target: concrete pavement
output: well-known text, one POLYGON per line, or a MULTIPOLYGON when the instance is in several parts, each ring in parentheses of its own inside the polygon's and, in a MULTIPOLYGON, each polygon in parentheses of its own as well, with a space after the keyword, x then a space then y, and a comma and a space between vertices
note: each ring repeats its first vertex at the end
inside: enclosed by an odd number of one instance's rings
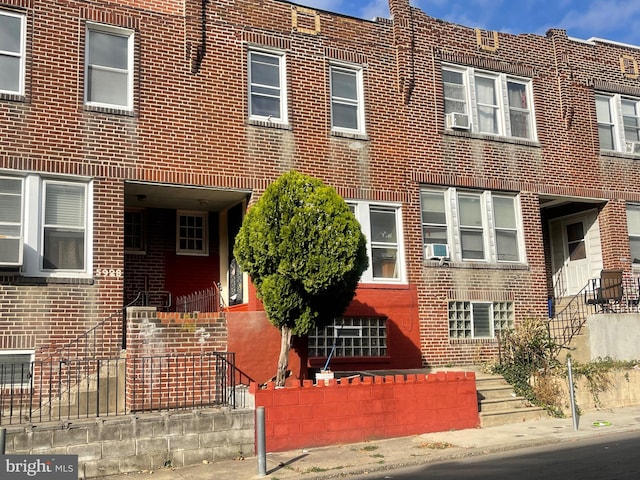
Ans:
POLYGON ((267 454, 267 477, 258 476, 258 461, 256 457, 217 462, 173 469, 169 468, 123 475, 104 477, 105 480, 234 480, 265 478, 275 480, 295 479, 316 480, 334 478, 348 478, 349 476, 459 458, 562 442, 568 442, 616 433, 638 431, 640 436, 640 406, 609 410, 603 410, 584 413, 578 420, 578 430, 574 429, 572 418, 557 419, 549 417, 542 420, 484 428, 423 434, 414 436, 352 444, 307 449, 267 454))

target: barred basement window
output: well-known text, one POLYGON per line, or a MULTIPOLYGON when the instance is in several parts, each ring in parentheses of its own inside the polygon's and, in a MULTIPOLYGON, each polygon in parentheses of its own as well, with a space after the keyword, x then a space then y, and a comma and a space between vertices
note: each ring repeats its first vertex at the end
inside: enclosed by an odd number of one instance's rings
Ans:
POLYGON ((373 357, 386 356, 387 352, 386 337, 386 317, 339 317, 331 324, 322 328, 313 329, 308 335, 309 357, 328 357, 335 342, 336 347, 333 357, 373 357))
POLYGON ((27 350, 7 350, 0 352, 0 387, 6 388, 9 387, 25 386, 29 385, 31 376, 31 367, 33 359, 33 351, 27 350))
POLYGON ((513 302, 485 302, 453 301, 449 303, 448 311, 449 323, 449 338, 454 339, 471 338, 491 338, 495 337, 496 333, 508 330, 513 328, 513 302))

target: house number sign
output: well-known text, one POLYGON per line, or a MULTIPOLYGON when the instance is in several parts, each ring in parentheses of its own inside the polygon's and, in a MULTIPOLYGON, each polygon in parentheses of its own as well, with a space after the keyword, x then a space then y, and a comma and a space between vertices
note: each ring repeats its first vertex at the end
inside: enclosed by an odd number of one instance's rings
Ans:
POLYGON ((96 277, 121 277, 122 275, 122 270, 120 269, 97 269, 95 273, 96 277))

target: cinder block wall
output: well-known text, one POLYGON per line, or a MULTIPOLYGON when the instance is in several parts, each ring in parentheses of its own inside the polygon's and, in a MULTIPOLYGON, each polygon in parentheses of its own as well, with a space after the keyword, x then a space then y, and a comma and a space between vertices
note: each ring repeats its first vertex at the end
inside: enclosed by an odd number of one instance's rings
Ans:
POLYGON ((349 379, 329 380, 327 385, 322 384, 314 385, 311 380, 304 380, 302 386, 276 389, 273 383, 269 383, 265 389, 259 389, 256 383, 251 385, 251 391, 255 396, 256 407, 265 407, 265 423, 266 445, 268 451, 281 451, 304 447, 360 442, 375 439, 390 438, 455 429, 477 428, 480 422, 477 405, 475 372, 439 372, 434 374, 406 375, 369 377, 349 379))
POLYGON ((79 456, 79 480, 153 469, 171 465, 178 467, 200 463, 205 460, 211 462, 234 458, 254 452, 254 411, 250 410, 215 409, 127 416, 81 420, 52 424, 7 427, 6 454, 67 454, 79 456))

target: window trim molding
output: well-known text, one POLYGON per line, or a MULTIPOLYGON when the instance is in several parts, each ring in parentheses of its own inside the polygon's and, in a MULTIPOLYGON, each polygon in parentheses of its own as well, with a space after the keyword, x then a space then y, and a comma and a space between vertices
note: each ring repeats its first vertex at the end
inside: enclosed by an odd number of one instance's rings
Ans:
POLYGON ((23 249, 22 264, 18 267, 20 276, 27 278, 56 279, 93 279, 93 268, 94 254, 93 249, 94 227, 94 218, 93 205, 94 201, 93 180, 85 177, 72 177, 60 175, 48 175, 32 172, 15 172, 0 171, 0 175, 4 177, 21 178, 23 183, 22 218, 22 241, 23 249), (47 182, 53 182, 80 185, 84 187, 84 264, 84 269, 61 269, 51 270, 43 268, 44 254, 44 219, 45 211, 44 204, 45 200, 44 189, 47 182))
MULTIPOLYGON (((20 99, 25 96, 26 84, 26 75, 27 35, 27 18, 25 14, 6 10, 0 10, 0 15, 11 17, 19 18, 21 22, 19 62, 19 68, 18 91, 15 91, 0 89, 0 95, 9 97, 13 96, 20 99)), ((15 57, 17 56, 11 52, 3 52, 1 55, 15 57)))
POLYGON ((176 210, 176 249, 175 251, 176 255, 185 256, 209 256, 209 211, 176 210), (202 226, 203 236, 202 240, 203 244, 203 250, 180 249, 180 218, 184 216, 189 217, 199 217, 203 219, 203 228, 202 226))
MULTIPOLYGON (((420 219, 423 255, 423 262, 428 265, 430 260, 424 257, 424 245, 425 247, 424 229, 427 224, 423 221, 422 192, 437 193, 442 193, 444 198, 446 229, 446 237, 450 255, 448 261, 455 262, 460 262, 467 265, 480 265, 518 266, 527 264, 523 222, 520 198, 520 194, 493 190, 477 190, 453 187, 442 187, 423 184, 420 188, 420 219), (463 259, 462 254, 459 196, 473 194, 480 196, 484 255, 484 259, 463 259), (519 261, 498 260, 496 225, 493 212, 493 196, 513 199, 516 228, 516 236, 519 261)), ((429 225, 441 226, 443 225, 431 223, 429 225)))
POLYGON ((637 114, 636 118, 640 119, 640 97, 621 93, 601 91, 599 90, 594 92, 594 106, 596 113, 596 125, 599 130, 601 124, 608 125, 613 128, 612 134, 614 143, 613 149, 603 148, 600 141, 600 137, 598 134, 598 144, 601 154, 616 154, 636 158, 640 157, 640 152, 626 152, 626 142, 633 142, 640 143, 633 140, 627 141, 624 130, 624 116, 622 106, 623 100, 629 100, 635 102, 637 110, 637 114), (603 122, 598 117, 597 101, 599 97, 608 99, 609 112, 613 123, 603 122))
POLYGON ((387 202, 382 202, 363 200, 352 200, 350 199, 345 201, 349 206, 354 208, 353 212, 361 226, 361 230, 367 240, 367 253, 369 260, 368 268, 363 273, 360 279, 359 283, 384 284, 407 284, 407 278, 406 251, 405 253, 402 207, 401 203, 387 202), (396 240, 397 250, 396 267, 399 271, 397 277, 374 277, 373 270, 372 250, 374 242, 371 239, 371 234, 370 215, 372 207, 393 210, 395 214, 396 240))
MULTIPOLYGON (((367 134, 365 109, 364 88, 364 66, 356 64, 331 60, 329 64, 329 96, 330 106, 329 107, 331 132, 335 135, 342 136, 356 136, 360 138, 366 138, 367 134), (356 114, 357 124, 357 129, 334 126, 334 116, 333 111, 334 101, 332 75, 334 68, 346 71, 355 72, 356 92, 357 97, 355 103, 357 110, 356 114)), ((343 103, 348 105, 348 102, 343 103)))
POLYGON ((124 112, 129 113, 134 111, 134 90, 135 48, 135 31, 130 29, 111 25, 87 21, 85 25, 84 71, 84 87, 83 102, 85 106, 92 110, 108 113, 113 113, 124 112), (92 101, 88 99, 89 91, 89 54, 90 46, 89 35, 90 31, 102 32, 127 38, 128 45, 127 56, 127 105, 121 105, 92 101))
MULTIPOLYGON (((466 110, 465 114, 469 116, 469 127, 467 135, 477 135, 516 141, 538 143, 533 90, 533 79, 503 72, 492 71, 471 66, 466 66, 443 62, 441 66, 441 71, 457 72, 462 74, 465 96, 464 100, 466 110), (496 97, 498 113, 498 133, 484 132, 479 130, 478 102, 475 79, 476 77, 491 78, 497 87, 496 97), (508 82, 519 83, 525 86, 529 103, 529 121, 530 137, 522 137, 513 135, 510 120, 510 112, 511 108, 508 101, 508 82)), ((455 131, 446 127, 445 118, 443 122, 445 132, 455 131)), ((443 103, 445 98, 444 87, 444 80, 442 80, 443 92, 443 103)))
POLYGON ((249 122, 256 125, 265 126, 271 126, 283 128, 289 126, 289 120, 287 60, 285 51, 276 49, 272 49, 261 46, 256 46, 250 45, 247 50, 247 114, 249 122), (255 53, 272 56, 278 58, 278 62, 280 87, 280 118, 275 119, 271 116, 258 115, 252 113, 252 108, 253 84, 251 80, 252 56, 255 53))

